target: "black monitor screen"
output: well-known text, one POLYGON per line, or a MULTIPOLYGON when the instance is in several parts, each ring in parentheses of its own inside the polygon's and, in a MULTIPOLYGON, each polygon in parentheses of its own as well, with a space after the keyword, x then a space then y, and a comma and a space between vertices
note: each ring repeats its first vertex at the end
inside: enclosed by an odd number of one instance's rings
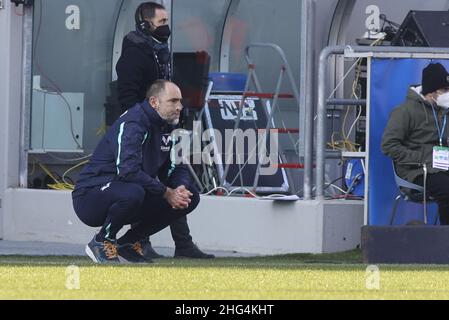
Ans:
POLYGON ((210 57, 207 52, 202 51, 200 52, 179 52, 173 54, 173 82, 177 84, 180 88, 183 96, 183 106, 190 108, 203 108, 205 101, 205 96, 208 85, 208 77, 210 61, 210 57))

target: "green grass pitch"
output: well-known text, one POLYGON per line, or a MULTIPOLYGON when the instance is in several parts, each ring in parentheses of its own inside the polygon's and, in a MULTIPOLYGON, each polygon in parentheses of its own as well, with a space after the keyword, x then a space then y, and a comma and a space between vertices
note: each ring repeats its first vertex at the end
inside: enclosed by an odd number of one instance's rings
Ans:
POLYGON ((94 265, 88 258, 78 257, 44 257, 0 256, 0 299, 184 299, 307 299, 449 299, 449 266, 397 265, 378 265, 379 273, 376 282, 370 282, 373 274, 366 271, 367 266, 362 264, 360 250, 337 254, 312 255, 308 254, 247 258, 219 258, 211 260, 199 260, 161 259, 152 264, 144 265, 121 264, 116 266, 94 265), (76 265, 77 269, 66 269, 70 265, 76 265))

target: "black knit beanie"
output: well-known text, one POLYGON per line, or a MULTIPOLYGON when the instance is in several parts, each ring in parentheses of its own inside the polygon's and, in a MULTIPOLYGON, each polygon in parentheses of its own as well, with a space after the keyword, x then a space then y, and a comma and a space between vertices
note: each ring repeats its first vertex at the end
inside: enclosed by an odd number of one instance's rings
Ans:
POLYGON ((443 88, 449 87, 449 74, 442 64, 438 63, 431 63, 423 69, 422 74, 422 94, 425 95, 436 91, 443 88))

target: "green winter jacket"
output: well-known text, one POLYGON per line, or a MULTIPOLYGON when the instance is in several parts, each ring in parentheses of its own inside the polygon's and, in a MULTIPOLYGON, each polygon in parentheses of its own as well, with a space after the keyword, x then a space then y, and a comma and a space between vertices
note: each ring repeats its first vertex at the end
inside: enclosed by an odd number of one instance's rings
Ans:
MULTIPOLYGON (((383 135, 381 144, 382 152, 392 158, 396 166, 397 174, 404 179, 412 183, 418 176, 423 174, 423 169, 422 165, 426 163, 428 169, 428 173, 435 173, 443 170, 432 168, 432 161, 433 147, 439 145, 438 131, 436 125, 435 118, 432 111, 433 106, 421 95, 421 87, 411 87, 408 92, 406 101, 393 110, 383 135)), ((442 127, 443 120, 443 109, 436 107, 436 111, 440 128, 442 127)), ((448 123, 446 126, 443 138, 443 146, 448 146, 448 123)))

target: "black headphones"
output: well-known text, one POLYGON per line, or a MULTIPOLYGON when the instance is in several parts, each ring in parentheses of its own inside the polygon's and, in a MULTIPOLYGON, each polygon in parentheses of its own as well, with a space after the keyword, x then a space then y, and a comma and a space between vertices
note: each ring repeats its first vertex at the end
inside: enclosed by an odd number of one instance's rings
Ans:
POLYGON ((148 35, 150 34, 151 26, 149 22, 144 19, 143 14, 143 4, 144 3, 140 4, 136 10, 135 16, 135 20, 137 28, 142 32, 148 35))

